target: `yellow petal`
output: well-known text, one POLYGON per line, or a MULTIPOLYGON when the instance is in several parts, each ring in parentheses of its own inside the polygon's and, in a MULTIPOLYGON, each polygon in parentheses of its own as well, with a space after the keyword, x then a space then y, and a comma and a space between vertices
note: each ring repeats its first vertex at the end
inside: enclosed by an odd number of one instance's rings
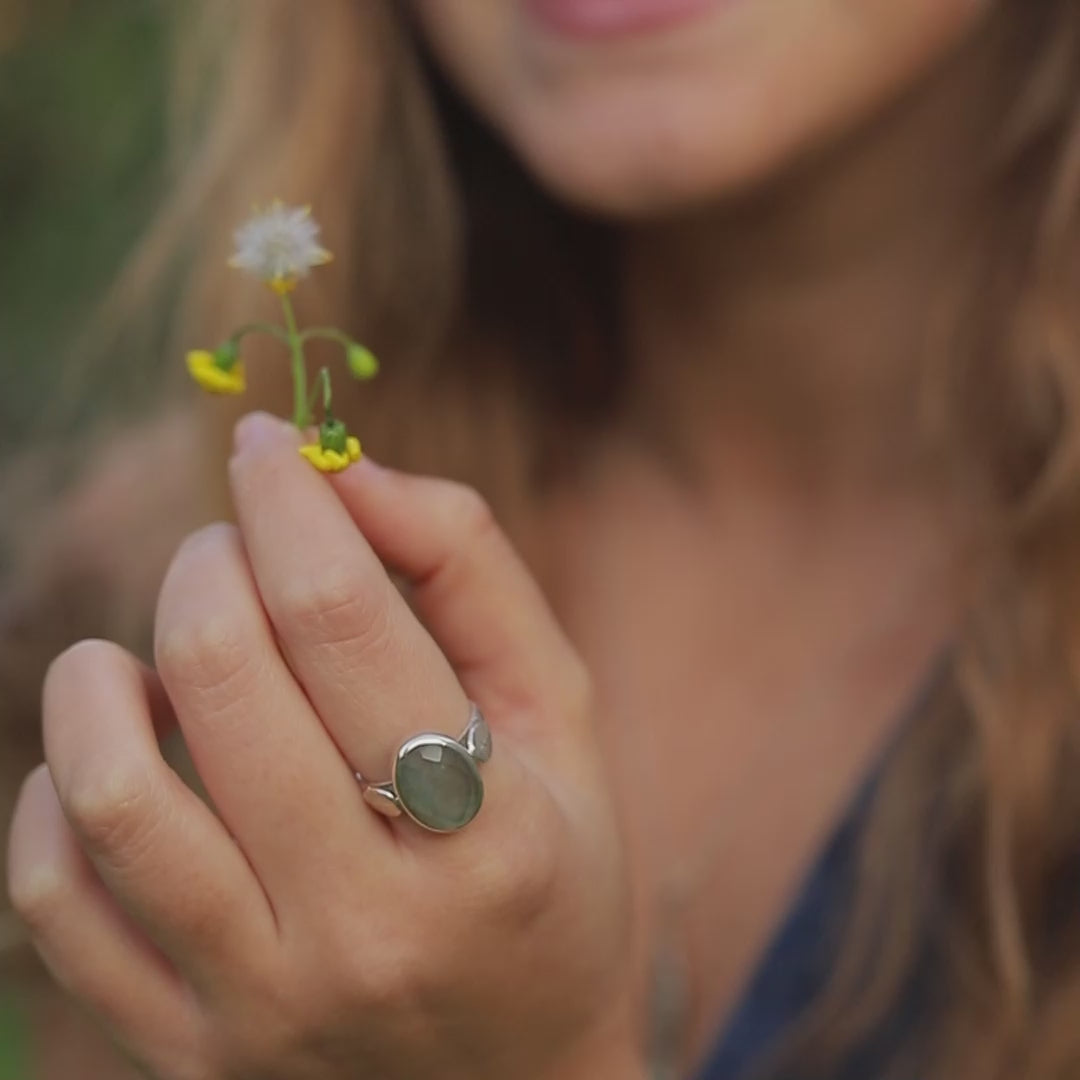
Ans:
POLYGON ((320 470, 322 469, 323 455, 324 451, 317 443, 304 445, 299 448, 299 453, 313 465, 320 470))
POLYGON ((325 473, 334 473, 342 471, 350 464, 352 460, 348 454, 322 448, 319 443, 305 445, 299 448, 299 453, 313 465, 318 470, 325 473))
POLYGON ((206 391, 219 394, 240 394, 246 389, 246 379, 243 364, 238 362, 227 372, 215 363, 213 354, 205 350, 192 350, 187 355, 187 367, 193 379, 206 391))
POLYGON ((360 442, 358 438, 354 436, 348 436, 346 442, 347 453, 350 461, 357 461, 361 456, 362 451, 360 442))

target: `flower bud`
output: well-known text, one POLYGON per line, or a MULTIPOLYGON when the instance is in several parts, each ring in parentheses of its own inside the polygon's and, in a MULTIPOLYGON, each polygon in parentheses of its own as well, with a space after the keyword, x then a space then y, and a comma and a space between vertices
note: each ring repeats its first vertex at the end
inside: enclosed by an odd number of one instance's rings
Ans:
POLYGON ((363 346, 354 342, 348 348, 346 353, 348 368, 353 377, 359 380, 365 380, 373 378, 379 372, 379 362, 372 352, 363 346))
POLYGON ((230 339, 214 349, 213 358, 214 365, 224 372, 230 372, 239 359, 239 346, 237 341, 230 339))
POLYGON ((328 417, 319 427, 319 445, 324 450, 329 450, 342 454, 347 454, 348 450, 347 446, 348 434, 346 426, 342 421, 328 417))

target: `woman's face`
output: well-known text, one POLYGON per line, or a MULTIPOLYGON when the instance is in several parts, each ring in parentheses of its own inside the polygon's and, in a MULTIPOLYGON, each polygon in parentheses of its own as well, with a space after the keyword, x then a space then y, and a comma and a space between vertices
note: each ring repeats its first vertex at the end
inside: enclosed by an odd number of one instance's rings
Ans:
POLYGON ((536 176, 562 198, 605 213, 634 216, 661 213, 766 180, 802 153, 844 133, 915 82, 971 32, 994 0, 412 0, 421 27, 446 71, 477 110, 494 125, 536 176))

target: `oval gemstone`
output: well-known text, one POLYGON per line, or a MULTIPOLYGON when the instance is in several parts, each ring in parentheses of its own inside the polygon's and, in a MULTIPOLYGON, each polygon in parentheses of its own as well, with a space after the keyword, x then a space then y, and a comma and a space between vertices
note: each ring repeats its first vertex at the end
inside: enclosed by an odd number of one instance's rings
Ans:
POLYGON ((419 736, 403 746, 396 761, 394 781, 398 796, 407 813, 416 821, 430 829, 441 831, 453 831, 467 824, 479 811, 483 796, 483 784, 476 765, 465 749, 452 739, 427 736, 419 736))

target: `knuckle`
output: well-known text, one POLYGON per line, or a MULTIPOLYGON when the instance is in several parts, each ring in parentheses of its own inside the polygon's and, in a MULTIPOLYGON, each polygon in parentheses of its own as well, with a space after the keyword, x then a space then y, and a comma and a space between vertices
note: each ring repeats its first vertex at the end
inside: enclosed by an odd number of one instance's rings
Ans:
POLYGON ((47 766, 41 765, 30 773, 22 784, 12 817, 8 855, 6 893, 12 909, 36 937, 45 936, 51 927, 64 917, 70 904, 77 876, 77 868, 65 854, 64 846, 42 838, 39 831, 42 812, 47 803, 55 804, 56 796, 47 766))
POLYGON ((448 500, 450 504, 450 516, 457 533, 460 543, 468 545, 484 539, 499 531, 497 522, 489 503, 476 489, 463 484, 448 483, 448 500))
POLYGON ((128 858, 136 857, 149 841, 158 819, 158 801, 152 781, 145 771, 132 763, 114 762, 105 770, 85 768, 76 771, 65 790, 60 793, 66 816, 77 834, 93 849, 114 854, 125 853, 128 858))
POLYGON ((400 931, 389 930, 367 947, 364 955, 355 955, 351 967, 352 993, 366 1011, 374 1013, 410 1013, 424 997, 424 987, 437 963, 437 958, 430 949, 425 950, 416 934, 400 931))
POLYGON ((363 648, 381 643, 389 633, 389 608, 385 587, 354 565, 339 562, 319 566, 317 572, 305 575, 298 574, 282 587, 278 609, 280 618, 289 632, 302 636, 305 641, 318 645, 353 645, 363 648))
POLYGON ((32 866, 16 870, 11 874, 8 884, 9 901, 14 912, 36 937, 43 934, 62 917, 67 908, 67 901, 72 893, 72 881, 68 869, 59 860, 38 858, 32 866))
POLYGON ((527 821, 520 822, 513 843, 487 848, 474 870, 472 884, 475 905, 485 911, 489 919, 498 924, 519 930, 529 926, 552 906, 560 878, 560 863, 555 831, 545 814, 530 814, 527 821))
MULTIPOLYGON (((380 945, 367 949, 368 936, 358 933, 354 932, 336 942, 332 951, 312 947, 312 940, 274 977, 264 977, 248 985, 246 999, 217 1026, 213 1058, 221 1063, 225 1076, 307 1075, 311 1060, 328 1039, 335 1038, 334 1023, 343 1015, 352 1015, 384 1027, 400 1015, 409 998, 408 960, 391 960, 389 951, 380 945)), ((327 945, 325 931, 320 937, 327 945)))
POLYGON ((163 588, 165 592, 175 591, 182 592, 190 582, 206 578, 221 564, 231 561, 242 548, 239 531, 235 525, 223 522, 216 522, 205 526, 188 535, 180 544, 169 566, 163 588))
POLYGON ((337 918, 329 918, 317 954, 321 958, 314 976, 327 991, 365 1011, 392 1010, 416 1000, 427 970, 438 963, 437 946, 424 925, 410 925, 388 912, 382 917, 372 916, 359 925, 354 916, 343 910, 337 918))
POLYGON ((158 670, 166 684, 184 684, 201 691, 228 692, 248 677, 254 651, 247 646, 247 636, 228 611, 208 610, 202 619, 177 622, 160 628, 155 641, 155 657, 158 670))
POLYGON ((199 690, 218 690, 247 672, 252 651, 249 647, 252 630, 232 606, 213 603, 206 584, 236 572, 235 558, 240 541, 235 526, 218 522, 195 532, 184 541, 174 558, 164 584, 159 605, 154 644, 156 664, 164 680, 179 682, 199 690), (184 603, 173 603, 179 597, 184 597, 184 603))
POLYGON ((235 524, 222 521, 217 521, 197 529, 186 537, 180 544, 172 561, 171 572, 200 572, 201 565, 231 553, 242 547, 239 529, 235 524))

